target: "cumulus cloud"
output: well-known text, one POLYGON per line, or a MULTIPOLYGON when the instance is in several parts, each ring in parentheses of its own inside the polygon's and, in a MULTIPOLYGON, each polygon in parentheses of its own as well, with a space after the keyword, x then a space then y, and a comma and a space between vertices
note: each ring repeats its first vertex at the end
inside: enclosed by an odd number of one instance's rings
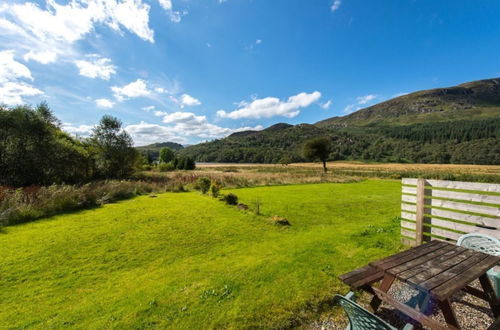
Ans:
POLYGON ((95 100, 96 104, 99 108, 108 108, 108 109, 113 107, 115 103, 109 100, 104 98, 100 98, 95 100))
POLYGON ((320 104, 320 107, 325 110, 328 110, 332 104, 332 100, 328 100, 327 102, 320 104))
POLYGON ((331 6, 331 11, 333 12, 339 9, 341 4, 341 1, 339 0, 334 0, 331 6))
POLYGON ((119 101, 123 101, 130 98, 142 97, 149 96, 151 93, 147 86, 146 81, 141 79, 137 79, 137 80, 126 85, 121 87, 116 86, 110 87, 115 97, 119 101))
POLYGON ((9 105, 13 105, 25 103, 23 97, 43 94, 43 92, 22 80, 33 81, 33 78, 28 67, 14 59, 14 51, 10 50, 0 52, 0 102, 9 105))
POLYGON ((110 59, 101 57, 95 54, 87 56, 88 60, 77 60, 73 63, 78 67, 80 75, 90 78, 99 78, 105 80, 109 80, 111 76, 116 73, 116 67, 112 64, 110 59))
POLYGON ((90 125, 74 125, 70 123, 63 123, 62 128, 65 131, 71 134, 80 136, 84 137, 88 137, 92 131, 92 129, 96 126, 90 125))
POLYGON ((187 94, 182 94, 180 100, 181 107, 188 106, 194 106, 201 105, 201 102, 197 99, 187 94))
POLYGON ((145 40, 153 42, 153 31, 148 27, 150 6, 141 0, 71 0, 66 4, 59 4, 53 0, 46 0, 46 9, 41 9, 36 3, 30 2, 18 4, 7 5, 5 11, 9 13, 15 23, 26 31, 39 38, 43 41, 54 39, 70 43, 80 40, 94 29, 96 24, 103 24, 119 32, 124 28, 145 40))
POLYGON ((305 108, 309 106, 320 99, 321 93, 317 91, 309 94, 303 92, 290 97, 285 101, 275 97, 268 97, 260 99, 256 99, 249 103, 247 102, 240 102, 240 108, 229 113, 222 110, 217 111, 217 116, 223 118, 239 119, 244 118, 253 118, 257 119, 264 118, 269 118, 275 116, 281 116, 289 118, 296 117, 300 112, 300 108, 305 108))
POLYGON ((130 134, 134 141, 135 145, 144 145, 153 143, 158 142, 163 142, 168 141, 180 143, 185 143, 186 139, 177 135, 172 132, 170 128, 156 124, 147 123, 142 120, 139 124, 128 125, 124 129, 130 134))
POLYGON ((177 23, 181 21, 181 17, 187 14, 187 11, 174 11, 173 9, 173 5, 171 0, 158 0, 160 6, 164 9, 168 16, 171 21, 177 23))
POLYGON ((52 51, 40 51, 36 52, 36 51, 31 50, 23 56, 23 59, 28 62, 33 60, 42 64, 49 64, 55 62, 57 58, 57 53, 52 51))
POLYGON ((356 98, 356 103, 352 104, 349 105, 344 108, 344 112, 345 114, 349 114, 358 110, 359 110, 365 106, 372 101, 377 99, 380 96, 373 94, 369 94, 364 96, 360 96, 356 98))

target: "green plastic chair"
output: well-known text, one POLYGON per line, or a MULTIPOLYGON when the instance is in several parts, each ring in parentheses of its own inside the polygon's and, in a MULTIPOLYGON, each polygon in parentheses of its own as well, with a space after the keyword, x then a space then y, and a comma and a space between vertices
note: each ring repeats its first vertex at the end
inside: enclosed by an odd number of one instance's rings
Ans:
MULTIPOLYGON (((466 234, 461 236, 457 242, 457 245, 485 253, 497 256, 500 256, 500 240, 490 236, 483 234, 475 233, 470 234, 466 234)), ((488 270, 487 274, 493 284, 493 285, 497 298, 500 299, 500 273, 493 268, 488 270)))
POLYGON ((346 330, 398 330, 394 327, 393 327, 372 313, 360 306, 354 302, 354 292, 350 292, 345 296, 335 295, 334 300, 342 306, 349 320, 349 324, 346 330))

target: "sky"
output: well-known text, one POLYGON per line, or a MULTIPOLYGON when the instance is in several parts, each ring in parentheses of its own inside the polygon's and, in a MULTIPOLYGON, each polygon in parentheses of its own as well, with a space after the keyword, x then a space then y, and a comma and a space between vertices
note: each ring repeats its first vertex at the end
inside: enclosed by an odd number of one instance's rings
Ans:
POLYGON ((417 90, 451 86, 473 80, 500 77, 500 0, 388 0, 378 1, 354 0, 0 0, 0 103, 10 106, 46 101, 61 121, 63 129, 74 135, 86 137, 104 114, 118 117, 137 145, 168 141, 190 144, 224 137, 236 131, 254 129, 259 130, 279 122, 294 124, 311 123, 334 116, 341 116, 397 96, 417 90))

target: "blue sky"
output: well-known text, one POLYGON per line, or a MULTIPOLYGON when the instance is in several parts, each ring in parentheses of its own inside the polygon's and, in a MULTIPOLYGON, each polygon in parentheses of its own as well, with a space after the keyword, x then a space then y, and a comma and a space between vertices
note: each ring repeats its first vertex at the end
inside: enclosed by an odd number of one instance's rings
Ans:
POLYGON ((469 1, 401 0, 368 1, 354 0, 75 0, 2 1, 0 5, 0 102, 9 105, 47 101, 68 131, 84 137, 105 113, 119 117, 138 145, 169 140, 189 144, 225 136, 237 130, 260 129, 278 122, 311 123, 330 117, 343 115, 407 92, 453 85, 468 81, 500 76, 500 0, 469 1))

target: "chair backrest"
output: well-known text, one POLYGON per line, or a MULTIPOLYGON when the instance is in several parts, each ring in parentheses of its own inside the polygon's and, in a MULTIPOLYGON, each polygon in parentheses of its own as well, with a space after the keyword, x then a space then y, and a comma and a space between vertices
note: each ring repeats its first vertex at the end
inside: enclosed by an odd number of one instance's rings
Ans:
POLYGON ((475 233, 470 234, 466 234, 460 237, 456 244, 458 245, 478 251, 489 254, 493 255, 498 256, 500 255, 500 240, 490 236, 483 234, 475 233))
POLYGON ((347 315, 350 323, 350 330, 394 330, 395 328, 391 326, 375 315, 365 309, 354 302, 340 295, 335 295, 335 301, 339 303, 343 308, 347 315))

